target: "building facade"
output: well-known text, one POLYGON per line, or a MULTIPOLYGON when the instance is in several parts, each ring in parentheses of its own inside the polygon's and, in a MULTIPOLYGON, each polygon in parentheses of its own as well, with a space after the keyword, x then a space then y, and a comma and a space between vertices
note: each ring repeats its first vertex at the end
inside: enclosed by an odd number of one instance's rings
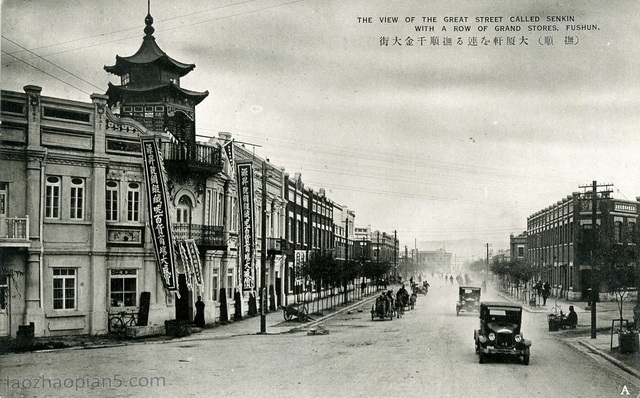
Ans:
POLYGON ((510 236, 510 261, 526 261, 527 245, 527 231, 525 231, 517 236, 512 234, 510 236))
POLYGON ((594 288, 600 292, 599 284, 593 287, 591 251, 598 246, 608 244, 627 245, 636 251, 638 243, 638 232, 636 227, 638 219, 638 201, 619 200, 611 197, 608 191, 596 192, 594 197, 593 191, 575 192, 552 205, 529 216, 527 220, 527 261, 537 269, 539 277, 543 282, 549 282, 553 294, 571 300, 588 300, 589 289, 594 288), (595 198, 596 206, 592 206, 595 198))

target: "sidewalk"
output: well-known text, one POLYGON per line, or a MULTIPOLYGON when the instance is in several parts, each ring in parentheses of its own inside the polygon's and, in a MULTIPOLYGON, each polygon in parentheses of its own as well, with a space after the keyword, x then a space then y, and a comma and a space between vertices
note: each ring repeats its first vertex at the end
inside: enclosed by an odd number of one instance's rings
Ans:
MULTIPOLYGON (((190 335, 183 337, 174 337, 165 335, 136 338, 120 338, 114 335, 91 335, 44 337, 35 338, 35 348, 26 352, 44 352, 65 349, 72 350, 105 348, 131 345, 136 344, 161 344, 176 341, 191 341, 225 339, 238 336, 261 335, 261 315, 246 317, 237 321, 232 320, 228 322, 209 324, 202 328, 192 327, 190 335)), ((309 314, 309 321, 304 323, 298 322, 295 318, 288 322, 284 320, 282 310, 272 311, 266 314, 266 335, 275 335, 294 332, 305 329, 311 329, 319 323, 335 315, 348 311, 354 311, 361 307, 366 306, 379 295, 373 291, 363 298, 352 300, 346 305, 337 304, 331 309, 324 309, 322 315, 309 314)), ((11 353, 10 349, 11 339, 0 340, 0 354, 7 354, 11 353)))
MULTIPOLYGON (((636 377, 640 378, 640 352, 630 353, 624 353, 620 352, 617 334, 611 336, 612 320, 620 318, 617 302, 596 302, 596 339, 591 339, 591 312, 587 302, 573 302, 553 297, 548 298, 546 306, 530 306, 504 292, 495 290, 497 294, 506 300, 522 304, 525 311, 547 315, 553 312, 553 307, 557 305, 566 314, 571 304, 579 317, 577 329, 552 332, 556 337, 561 338, 568 342, 576 342, 591 352, 602 357, 636 377)), ((633 322, 633 309, 636 304, 635 300, 623 303, 623 318, 633 322)))

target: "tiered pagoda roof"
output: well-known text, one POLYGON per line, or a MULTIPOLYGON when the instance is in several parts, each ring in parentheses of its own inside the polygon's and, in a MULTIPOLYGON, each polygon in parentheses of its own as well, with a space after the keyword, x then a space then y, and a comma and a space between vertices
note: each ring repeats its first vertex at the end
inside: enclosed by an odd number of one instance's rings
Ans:
POLYGON ((103 66, 106 71, 121 77, 130 74, 130 80, 122 85, 116 85, 109 83, 109 88, 106 93, 112 103, 124 98, 140 97, 142 95, 151 94, 166 93, 176 96, 190 99, 196 105, 208 96, 208 92, 199 92, 182 89, 179 84, 178 78, 183 77, 195 68, 195 64, 188 64, 177 61, 166 54, 158 45, 153 34, 155 30, 152 25, 153 21, 152 15, 148 14, 145 19, 145 35, 141 46, 135 54, 127 57, 116 56, 116 64, 111 66, 103 66), (165 72, 162 78, 160 71, 165 72), (146 73, 141 71, 151 72, 146 73))

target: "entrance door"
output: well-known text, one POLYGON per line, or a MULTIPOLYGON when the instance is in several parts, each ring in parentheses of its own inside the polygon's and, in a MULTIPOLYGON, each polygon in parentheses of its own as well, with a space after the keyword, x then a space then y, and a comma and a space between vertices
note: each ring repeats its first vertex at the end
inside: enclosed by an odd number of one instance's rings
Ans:
POLYGON ((0 336, 5 336, 9 334, 9 317, 8 312, 10 295, 9 294, 9 280, 8 276, 4 275, 0 275, 0 336))
POLYGON ((275 285, 276 303, 277 306, 283 305, 282 300, 282 281, 280 277, 278 272, 276 271, 275 285))
POLYGON ((178 281, 180 298, 176 298, 175 302, 176 320, 181 321, 193 321, 192 298, 192 294, 187 287, 185 274, 178 274, 178 281))

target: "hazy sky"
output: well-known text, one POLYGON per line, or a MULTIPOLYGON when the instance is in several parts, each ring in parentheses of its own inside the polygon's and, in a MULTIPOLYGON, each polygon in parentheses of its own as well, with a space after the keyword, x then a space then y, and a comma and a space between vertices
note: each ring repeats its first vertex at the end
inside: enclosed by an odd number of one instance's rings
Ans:
MULTIPOLYGON (((175 60, 196 64, 196 69, 180 81, 183 88, 211 93, 196 109, 198 134, 212 136, 221 131, 231 132, 236 139, 261 145, 255 152, 292 174, 300 171, 307 188, 325 188, 330 198, 356 212, 356 225, 391 232, 397 230, 402 246, 425 240, 438 241, 473 238, 492 243, 494 248, 508 248, 509 234, 525 231, 527 217, 594 181, 614 184, 614 197, 633 200, 640 195, 640 136, 639 67, 640 7, 639 1, 480 1, 469 1, 273 0, 240 1, 153 0, 151 6, 157 44, 175 60), (567 25, 597 25, 597 30, 567 30, 567 25), (570 16, 573 22, 548 22, 547 16, 570 16), (476 17, 503 17, 495 22, 476 23, 476 17), (398 17, 398 23, 380 23, 383 16, 398 17), (415 31, 421 25, 434 26, 434 32, 415 31), (453 32, 454 26, 468 26, 470 31, 453 32), (422 17, 436 17, 436 23, 422 22, 422 17), (371 17, 371 23, 359 22, 358 17, 371 17), (459 22, 445 22, 445 17, 457 17, 459 22), (510 22, 511 16, 525 22, 510 22)), ((4 0, 2 7, 2 89, 21 91, 26 84, 43 86, 43 95, 89 102, 89 93, 105 93, 109 81, 119 84, 118 78, 103 71, 103 65, 114 65, 116 55, 131 56, 142 43, 146 0, 54 0, 4 0)))

